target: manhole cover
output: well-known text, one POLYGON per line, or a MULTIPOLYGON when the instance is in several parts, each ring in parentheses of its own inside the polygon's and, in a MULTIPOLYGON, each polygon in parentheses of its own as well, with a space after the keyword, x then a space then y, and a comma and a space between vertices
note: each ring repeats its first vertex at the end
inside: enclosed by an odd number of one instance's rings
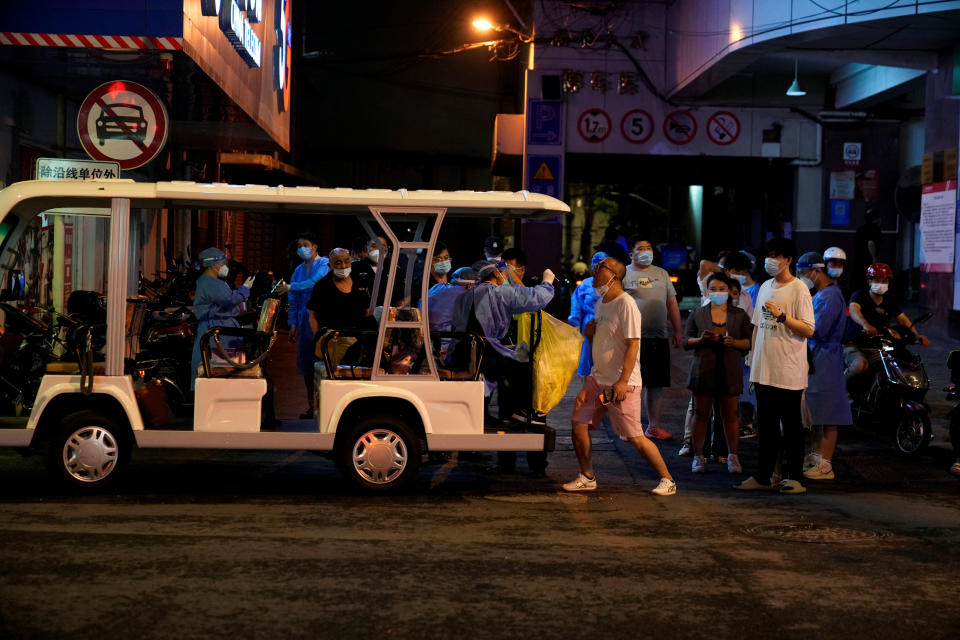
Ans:
POLYGON ((816 543, 851 543, 864 542, 878 539, 885 536, 883 532, 807 523, 787 524, 763 525, 747 528, 746 533, 760 537, 784 539, 797 542, 816 543))
POLYGON ((494 501, 503 502, 529 504, 543 504, 550 503, 573 504, 582 504, 588 502, 588 497, 582 494, 566 493, 504 493, 502 494, 491 494, 483 496, 485 499, 494 501))

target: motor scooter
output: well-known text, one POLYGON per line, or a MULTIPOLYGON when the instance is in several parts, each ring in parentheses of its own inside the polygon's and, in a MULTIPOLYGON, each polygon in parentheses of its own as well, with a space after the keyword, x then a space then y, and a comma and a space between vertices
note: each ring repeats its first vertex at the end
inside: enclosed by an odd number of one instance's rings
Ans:
MULTIPOLYGON (((929 406, 922 402, 930 387, 930 382, 920 357, 910 352, 906 347, 916 341, 914 332, 905 326, 899 329, 883 328, 877 336, 860 335, 857 344, 872 354, 870 371, 851 380, 847 385, 851 398, 851 407, 855 424, 885 434, 892 435, 897 450, 904 455, 915 455, 928 445, 932 436, 929 406)), ((911 323, 916 326, 933 317, 928 312, 911 323)))

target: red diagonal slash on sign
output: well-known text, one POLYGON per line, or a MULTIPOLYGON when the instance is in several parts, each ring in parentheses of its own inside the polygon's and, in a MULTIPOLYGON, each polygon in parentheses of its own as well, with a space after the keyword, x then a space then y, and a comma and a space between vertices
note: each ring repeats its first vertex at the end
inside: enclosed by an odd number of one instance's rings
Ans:
POLYGON ((711 141, 718 145, 725 146, 731 144, 739 138, 740 134, 740 121, 733 113, 726 111, 719 111, 711 115, 708 121, 708 125, 707 134, 711 141))
MULTIPOLYGON (((120 116, 112 110, 112 108, 99 97, 95 99, 95 104, 101 107, 102 112, 115 117, 119 118, 120 116)), ((115 124, 129 136, 132 132, 126 125, 118 120, 115 124)), ((128 137, 127 139, 136 144, 140 148, 141 152, 146 151, 147 147, 140 141, 128 137)))
POLYGON ((718 128, 719 128, 729 137, 733 137, 733 133, 725 126, 721 118, 715 118, 714 122, 718 128))

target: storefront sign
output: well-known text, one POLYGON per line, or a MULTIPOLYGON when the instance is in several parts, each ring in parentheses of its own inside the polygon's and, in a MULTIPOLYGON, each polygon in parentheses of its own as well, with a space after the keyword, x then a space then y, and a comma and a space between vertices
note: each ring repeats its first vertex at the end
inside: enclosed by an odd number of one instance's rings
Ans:
POLYGON ((83 159, 38 158, 36 162, 35 178, 43 180, 88 180, 111 179, 120 178, 120 164, 116 162, 87 160, 83 159))
POLYGON ((101 84, 85 98, 78 113, 77 130, 81 144, 90 157, 96 160, 117 162, 122 169, 133 169, 149 162, 160 152, 166 141, 169 129, 167 112, 162 102, 151 90, 137 83, 120 80, 101 84))
POLYGON ((273 61, 273 85, 277 95, 278 110, 282 112, 289 111, 290 101, 289 81, 291 62, 290 56, 291 50, 291 9, 289 0, 276 0, 274 28, 275 34, 275 41, 273 61))
POLYGON ((921 267, 924 272, 951 273, 954 267, 954 253, 956 236, 957 180, 945 181, 922 186, 920 227, 921 237, 921 267))
POLYGON ((251 67, 260 67, 262 43, 260 39, 254 31, 250 23, 259 23, 262 19, 262 0, 202 0, 201 5, 202 15, 210 17, 218 17, 220 28, 233 45, 243 60, 251 67))

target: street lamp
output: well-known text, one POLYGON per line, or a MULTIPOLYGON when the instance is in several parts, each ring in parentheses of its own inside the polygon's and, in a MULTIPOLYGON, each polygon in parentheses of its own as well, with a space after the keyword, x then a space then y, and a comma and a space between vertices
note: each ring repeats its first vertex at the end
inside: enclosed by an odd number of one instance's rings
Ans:
POLYGON ((481 31, 485 31, 508 32, 514 34, 521 43, 530 43, 533 38, 514 28, 506 24, 495 24, 485 17, 479 17, 472 21, 473 27, 481 31))
POLYGON ((786 92, 786 96, 795 97, 805 96, 806 92, 799 86, 798 79, 798 62, 795 56, 795 75, 792 83, 786 92))
POLYGON ((476 19, 472 22, 473 27, 481 31, 489 31, 494 29, 494 25, 486 18, 481 17, 476 19))

